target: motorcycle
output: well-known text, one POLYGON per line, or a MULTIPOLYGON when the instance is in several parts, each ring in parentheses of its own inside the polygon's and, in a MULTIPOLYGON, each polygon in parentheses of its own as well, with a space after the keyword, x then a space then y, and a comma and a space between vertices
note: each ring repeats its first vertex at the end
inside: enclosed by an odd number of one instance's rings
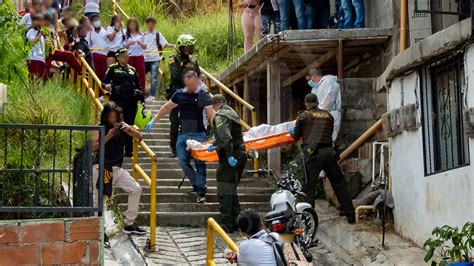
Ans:
POLYGON ((302 190, 301 184, 290 172, 284 172, 280 178, 270 169, 261 169, 254 171, 249 169, 246 173, 270 177, 271 181, 277 185, 278 189, 271 197, 271 211, 265 215, 265 223, 271 232, 275 232, 279 234, 282 239, 293 241, 301 250, 309 263, 313 258, 308 249, 317 245, 317 241, 315 237, 318 227, 318 217, 315 211, 310 204, 303 202, 298 202, 298 198, 305 198, 306 194, 302 190))

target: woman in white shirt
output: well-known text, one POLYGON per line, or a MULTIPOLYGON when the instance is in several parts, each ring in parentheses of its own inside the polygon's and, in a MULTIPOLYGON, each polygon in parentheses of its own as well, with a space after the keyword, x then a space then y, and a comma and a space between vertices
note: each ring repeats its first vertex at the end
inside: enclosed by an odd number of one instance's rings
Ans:
POLYGON ((127 30, 125 44, 125 48, 127 48, 129 53, 129 64, 134 67, 137 73, 139 78, 140 86, 144 93, 145 83, 145 66, 144 51, 147 47, 144 36, 139 30, 139 25, 137 20, 131 17, 127 22, 127 30))
POLYGON ((126 35, 125 34, 125 29, 123 29, 121 16, 115 14, 112 18, 111 24, 107 29, 108 51, 109 49, 107 56, 107 66, 109 66, 114 63, 116 62, 116 60, 115 55, 117 50, 124 47, 123 45, 125 40, 126 35))
POLYGON ((101 28, 101 23, 99 15, 91 15, 91 22, 94 29, 88 33, 87 39, 89 47, 92 51, 92 58, 94 70, 100 80, 104 79, 107 68, 108 41, 107 36, 107 32, 102 26, 101 28))

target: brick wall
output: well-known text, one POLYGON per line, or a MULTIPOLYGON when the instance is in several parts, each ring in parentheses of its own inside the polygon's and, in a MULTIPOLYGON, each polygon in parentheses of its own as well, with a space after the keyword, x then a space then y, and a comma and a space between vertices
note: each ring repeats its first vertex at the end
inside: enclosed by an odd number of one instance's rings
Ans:
POLYGON ((100 218, 77 218, 73 219, 32 220, 16 221, 4 221, 0 223, 0 265, 19 265, 28 264, 32 265, 53 264, 100 265, 101 260, 100 256, 103 245, 100 242, 100 218))

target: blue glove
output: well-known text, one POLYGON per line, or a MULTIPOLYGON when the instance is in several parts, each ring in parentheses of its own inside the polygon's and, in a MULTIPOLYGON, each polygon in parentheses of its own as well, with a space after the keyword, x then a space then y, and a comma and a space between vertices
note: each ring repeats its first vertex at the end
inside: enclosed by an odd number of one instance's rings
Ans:
POLYGON ((154 125, 154 121, 153 120, 151 121, 146 125, 145 130, 147 133, 151 133, 151 130, 154 125))
POLYGON ((214 152, 216 149, 214 145, 213 144, 209 144, 211 145, 208 147, 208 152, 214 152))
POLYGON ((289 129, 289 133, 290 135, 294 135, 295 131, 295 128, 293 127, 289 129))
POLYGON ((230 156, 229 158, 228 156, 228 162, 230 166, 234 167, 236 166, 238 162, 237 159, 234 158, 234 156, 230 156))

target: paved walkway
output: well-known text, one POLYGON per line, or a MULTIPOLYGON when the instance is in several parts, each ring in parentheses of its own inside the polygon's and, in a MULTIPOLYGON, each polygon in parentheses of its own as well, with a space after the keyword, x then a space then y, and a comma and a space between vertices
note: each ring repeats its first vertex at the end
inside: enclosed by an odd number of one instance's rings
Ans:
MULTIPOLYGON (((177 227, 159 227, 157 230, 157 250, 152 253, 144 253, 143 248, 147 242, 148 236, 133 236, 132 239, 135 244, 145 256, 148 265, 178 264, 181 265, 200 265, 205 264, 206 252, 206 237, 207 233, 205 228, 177 227)), ((328 250, 322 242, 318 247, 316 247, 311 250, 315 258, 314 265, 347 265, 344 260, 337 258, 335 254, 328 250)), ((227 265, 224 255, 227 249, 223 242, 217 236, 215 250, 215 261, 217 265, 227 265)), ((245 239, 236 232, 230 236, 234 241, 238 242, 245 239)))

